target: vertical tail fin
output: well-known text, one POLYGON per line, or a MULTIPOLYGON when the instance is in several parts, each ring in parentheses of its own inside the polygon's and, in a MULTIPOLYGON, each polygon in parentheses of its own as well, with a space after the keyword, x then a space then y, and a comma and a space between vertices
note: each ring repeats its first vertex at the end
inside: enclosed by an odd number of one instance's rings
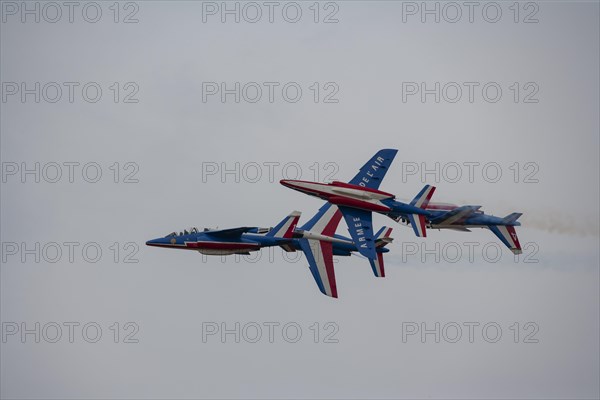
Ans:
MULTIPOLYGON (((333 246, 332 242, 321 240, 311 240, 304 238, 298 240, 301 248, 309 264, 309 268, 318 287, 321 292, 326 295, 334 298, 338 298, 333 259, 333 246)), ((317 235, 321 235, 333 237, 341 219, 342 215, 337 206, 326 202, 313 217, 301 227, 302 230, 309 231, 317 235)))
POLYGON ((515 254, 521 254, 522 250, 515 230, 514 226, 508 225, 507 226, 501 225, 489 225, 488 227, 508 248, 515 254))
POLYGON ((297 224, 301 214, 299 211, 294 211, 291 213, 276 226, 269 231, 266 236, 281 238, 290 239, 293 237, 293 232, 297 224))
POLYGON ((331 242, 310 240, 306 239, 299 239, 300 246, 309 264, 309 268, 318 287, 321 292, 326 295, 334 298, 338 298, 333 259, 333 247, 331 242))
POLYGON ((387 227, 383 226, 376 234, 374 238, 375 240, 377 252, 377 258, 373 259, 368 259, 370 264, 373 272, 376 277, 385 277, 383 253, 388 251, 387 249, 383 249, 386 245, 392 242, 394 240, 390 236, 392 228, 387 227))
POLYGON ((423 209, 426 209, 431 198, 436 188, 434 186, 426 185, 423 188, 411 202, 410 205, 423 209))
MULTIPOLYGON (((423 188, 411 202, 410 205, 420 208, 425 210, 426 209, 433 194, 436 188, 434 186, 426 185, 423 188)), ((417 237, 426 237, 426 220, 424 215, 418 214, 409 214, 408 218, 415 233, 417 237)))
POLYGON ((375 259, 369 259, 369 262, 373 271, 374 275, 377 277, 385 277, 383 254, 378 252, 377 254, 377 258, 375 259))

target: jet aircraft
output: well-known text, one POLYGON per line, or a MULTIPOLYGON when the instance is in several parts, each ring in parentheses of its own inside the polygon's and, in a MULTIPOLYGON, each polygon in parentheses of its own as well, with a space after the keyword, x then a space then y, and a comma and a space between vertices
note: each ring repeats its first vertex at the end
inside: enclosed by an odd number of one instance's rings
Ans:
POLYGON ((377 212, 384 215, 405 216, 411 221, 416 220, 420 223, 412 225, 417 236, 425 236, 425 230, 420 228, 423 224, 428 213, 425 209, 434 191, 433 187, 426 186, 410 204, 395 201, 395 195, 378 190, 378 189, 393 160, 397 153, 397 149, 383 149, 378 152, 362 167, 357 175, 347 183, 335 181, 328 184, 297 180, 280 180, 282 185, 307 194, 318 197, 338 206, 346 222, 350 234, 360 253, 371 260, 377 258, 372 221, 372 212, 377 212))
MULTIPOLYGON (((522 225, 517 221, 522 215, 522 213, 511 213, 504 218, 486 214, 480 210, 481 206, 466 205, 458 207, 457 205, 431 202, 426 207, 428 214, 426 217, 426 227, 433 229, 448 229, 467 232, 472 231, 468 228, 487 228, 499 238, 503 244, 507 247, 515 254, 522 254, 522 249, 514 227, 522 225)), ((399 215, 395 217, 397 221, 407 225, 412 225, 412 221, 408 220, 403 216, 399 215)))
POLYGON ((201 231, 196 228, 177 233, 173 232, 164 237, 147 241, 146 245, 150 246, 190 250, 194 250, 206 255, 218 255, 249 254, 249 252, 259 250, 263 247, 277 246, 289 243, 292 238, 293 232, 300 217, 300 212, 294 211, 276 226, 268 230, 257 227, 242 227, 219 230, 205 229, 201 231))
POLYGON ((280 183, 285 186, 312 196, 318 197, 338 206, 345 220, 352 238, 360 253, 371 260, 377 258, 372 226, 372 212, 376 212, 411 226, 417 237, 426 237, 426 228, 447 229, 469 231, 467 227, 482 227, 490 229, 508 248, 516 254, 522 252, 514 227, 521 225, 517 220, 522 214, 514 213, 504 218, 486 215, 480 210, 481 206, 465 206, 461 207, 439 203, 429 203, 436 188, 427 184, 409 204, 396 200, 395 195, 378 190, 379 186, 397 153, 396 149, 384 149, 376 153, 360 170, 359 174, 348 183, 336 181, 327 184, 323 183, 295 180, 281 180, 280 183))
MULTIPOLYGON (((190 250, 194 250, 207 255, 219 255, 248 254, 252 251, 257 251, 264 247, 279 246, 288 252, 303 251, 309 264, 309 268, 320 291, 330 297, 338 297, 333 260, 333 256, 349 256, 358 249, 350 238, 335 234, 341 215, 337 207, 326 203, 313 218, 303 225, 300 229, 295 229, 300 217, 300 212, 294 211, 273 228, 243 227, 220 230, 199 230, 195 228, 178 233, 173 232, 164 237, 146 241, 148 246, 190 250)), ((390 250, 384 247, 393 240, 390 236, 392 228, 382 227, 375 236, 377 258, 369 260, 373 272, 376 277, 385 277, 383 254, 390 250)))

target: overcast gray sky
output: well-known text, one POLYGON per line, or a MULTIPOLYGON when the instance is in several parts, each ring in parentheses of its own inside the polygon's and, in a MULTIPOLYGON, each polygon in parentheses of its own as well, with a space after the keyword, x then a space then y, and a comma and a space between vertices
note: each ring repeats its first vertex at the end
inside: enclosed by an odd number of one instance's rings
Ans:
MULTIPOLYGON (((1 214, 2 223, 0 396, 10 398, 599 398, 599 341, 599 2, 519 2, 434 3, 381 1, 237 3, 206 2, 76 2, 72 9, 62 3, 2 1, 0 154, 2 163, 1 214), (386 279, 374 279, 365 258, 336 257, 338 300, 320 295, 303 257, 268 249, 250 259, 212 257, 144 246, 146 240, 191 227, 273 226, 294 209, 309 219, 323 202, 280 186, 279 179, 348 180, 380 148, 400 149, 381 189, 410 200, 426 182, 437 186, 434 200, 479 205, 495 216, 524 212, 518 233, 525 253, 517 259, 489 232, 431 232, 426 240, 415 238, 411 230, 375 215, 374 224, 392 226, 395 240, 386 256, 386 279), (221 338, 222 327, 235 331, 239 322, 240 343, 231 333, 221 338), (441 340, 431 333, 421 337, 421 329, 437 330, 441 340), (263 335, 253 343, 257 324, 263 335), (458 324, 463 335, 453 341, 458 324), (303 334, 293 342, 298 326, 303 334)), ((337 233, 348 233, 342 221, 337 233)))

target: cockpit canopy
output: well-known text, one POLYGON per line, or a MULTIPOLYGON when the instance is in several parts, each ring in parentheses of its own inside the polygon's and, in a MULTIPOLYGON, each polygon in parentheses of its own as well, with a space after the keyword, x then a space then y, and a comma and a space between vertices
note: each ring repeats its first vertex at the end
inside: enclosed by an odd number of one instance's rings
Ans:
MULTIPOLYGON (((189 229, 189 232, 186 228, 183 232, 176 233, 178 232, 174 232, 170 233, 164 237, 174 237, 179 236, 192 234, 199 233, 199 232, 198 228, 194 227, 193 227, 189 229)), ((205 228, 204 227, 204 231, 206 231, 209 229, 205 228)))
MULTIPOLYGON (((178 232, 172 232, 165 236, 167 238, 187 235, 200 233, 200 231, 197 227, 193 227, 188 230, 186 229, 182 231, 178 232)), ((255 227, 257 228, 252 228, 247 231, 251 233, 265 234, 274 228, 267 228, 255 227)), ((207 232, 215 230, 215 228, 211 229, 212 228, 203 228, 201 232, 207 232)))

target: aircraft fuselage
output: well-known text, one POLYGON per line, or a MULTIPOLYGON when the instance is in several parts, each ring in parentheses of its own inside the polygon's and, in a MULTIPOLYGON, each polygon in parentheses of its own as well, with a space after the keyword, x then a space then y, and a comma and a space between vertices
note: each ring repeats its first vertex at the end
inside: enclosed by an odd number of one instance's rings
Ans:
POLYGON ((334 181, 328 184, 315 182, 296 180, 281 180, 280 183, 287 187, 315 197, 320 198, 338 206, 342 206, 375 212, 395 218, 399 215, 414 214, 426 214, 425 210, 395 200, 395 195, 386 192, 357 185, 334 181))

